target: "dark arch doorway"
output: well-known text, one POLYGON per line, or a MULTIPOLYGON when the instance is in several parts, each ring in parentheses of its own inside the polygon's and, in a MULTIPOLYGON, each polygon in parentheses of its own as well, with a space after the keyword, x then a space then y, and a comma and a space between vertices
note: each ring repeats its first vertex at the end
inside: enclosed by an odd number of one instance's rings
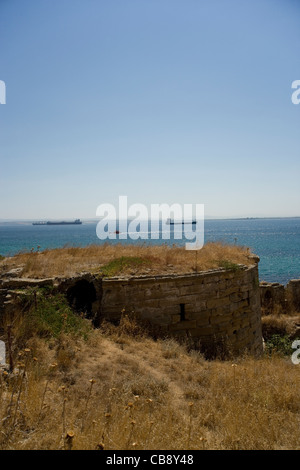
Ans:
POLYGON ((78 281, 72 286, 67 290, 67 298, 70 305, 73 309, 80 313, 84 313, 87 318, 91 318, 92 314, 92 305, 97 299, 96 290, 92 282, 87 282, 89 281, 83 279, 78 281))

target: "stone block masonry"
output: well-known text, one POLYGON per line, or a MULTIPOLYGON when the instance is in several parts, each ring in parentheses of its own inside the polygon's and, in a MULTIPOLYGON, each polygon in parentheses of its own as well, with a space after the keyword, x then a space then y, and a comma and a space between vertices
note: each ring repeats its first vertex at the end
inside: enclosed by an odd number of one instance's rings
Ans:
POLYGON ((102 293, 101 312, 102 318, 113 321, 118 321, 123 313, 133 314, 163 328, 171 335, 178 337, 189 337, 205 350, 213 354, 221 349, 237 354, 241 354, 246 351, 255 355, 261 354, 263 350, 263 344, 261 326, 260 296, 257 264, 247 267, 242 265, 236 270, 215 270, 194 274, 150 277, 134 277, 126 279, 102 279, 102 293))
POLYGON ((50 286, 65 294, 71 306, 80 313, 84 312, 93 322, 95 326, 99 326, 103 320, 118 322, 124 314, 133 315, 155 325, 173 337, 187 339, 212 357, 217 353, 238 355, 247 352, 254 355, 260 355, 263 351, 261 320, 260 293, 258 275, 258 260, 254 258, 252 266, 240 265, 231 270, 221 269, 182 275, 141 276, 110 278, 101 278, 86 272, 73 278, 61 279, 57 278, 36 280, 20 278, 3 279, 0 283, 0 314, 7 311, 17 290, 29 287, 50 286))
POLYGON ((294 280, 290 280, 286 286, 278 283, 269 283, 263 280, 260 284, 260 289, 261 305, 265 314, 269 314, 280 311, 283 313, 296 312, 300 312, 300 279, 296 279, 294 280))
POLYGON ((292 308, 297 311, 300 312, 300 279, 294 279, 296 280, 292 280, 286 285, 287 300, 292 308))

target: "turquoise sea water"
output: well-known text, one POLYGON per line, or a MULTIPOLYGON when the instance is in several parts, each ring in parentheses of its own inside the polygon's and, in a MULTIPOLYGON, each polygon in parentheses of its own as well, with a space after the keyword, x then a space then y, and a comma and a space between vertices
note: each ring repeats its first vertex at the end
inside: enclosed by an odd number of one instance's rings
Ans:
MULTIPOLYGON (((259 255, 261 260, 259 266, 260 280, 279 282, 285 284, 291 279, 300 279, 300 218, 280 218, 278 219, 243 219, 221 220, 206 220, 204 229, 205 242, 212 241, 225 241, 229 243, 248 246, 255 254, 259 255)), ((0 255, 10 255, 39 246, 43 249, 61 247, 65 245, 83 246, 103 243, 96 236, 96 223, 84 223, 78 226, 73 225, 67 226, 33 226, 27 223, 1 223, 0 228, 0 255)), ((169 240, 149 240, 145 243, 174 243, 174 237, 169 240)), ((121 243, 140 243, 140 241, 134 242, 130 240, 121 240, 121 243)), ((186 240, 176 240, 176 244, 184 244, 186 240)))

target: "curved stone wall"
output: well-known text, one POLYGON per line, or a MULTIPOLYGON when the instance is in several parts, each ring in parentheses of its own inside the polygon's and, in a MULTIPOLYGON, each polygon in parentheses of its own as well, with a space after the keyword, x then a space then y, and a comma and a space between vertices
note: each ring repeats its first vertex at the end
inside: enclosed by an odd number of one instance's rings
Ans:
POLYGON ((252 266, 235 266, 230 270, 221 269, 185 275, 140 276, 127 278, 100 278, 87 272, 69 279, 3 279, 0 283, 0 314, 13 307, 13 300, 20 288, 49 285, 57 288, 59 292, 64 293, 74 309, 85 313, 93 322, 95 326, 99 326, 102 320, 119 321, 123 313, 135 315, 159 327, 178 338, 187 338, 209 355, 232 352, 235 356, 247 351, 258 356, 263 350, 263 343, 261 325, 261 309, 257 258, 254 257, 252 266))
POLYGON ((133 277, 128 279, 112 278, 102 280, 101 317, 110 320, 119 320, 122 313, 133 313, 142 318, 162 327, 175 337, 188 337, 211 355, 221 351, 231 352, 236 355, 247 351, 252 354, 259 355, 263 350, 259 284, 257 263, 249 267, 241 266, 237 269, 229 270, 221 269, 194 274, 147 277, 133 277))

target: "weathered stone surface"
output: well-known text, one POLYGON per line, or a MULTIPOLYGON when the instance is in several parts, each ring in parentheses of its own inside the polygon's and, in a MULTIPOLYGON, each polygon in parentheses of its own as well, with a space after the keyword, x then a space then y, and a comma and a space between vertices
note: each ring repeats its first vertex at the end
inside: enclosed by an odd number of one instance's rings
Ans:
POLYGON ((205 327, 204 326, 202 327, 200 326, 191 331, 192 336, 201 338, 203 336, 209 336, 213 337, 213 336, 216 332, 217 331, 213 328, 214 327, 209 325, 205 327))
POLYGON ((278 283, 270 283, 262 282, 260 285, 260 294, 261 304, 264 309, 265 313, 271 313, 274 309, 275 306, 284 307, 285 303, 286 296, 285 287, 278 283))
POLYGON ((7 278, 13 278, 20 277, 21 273, 22 275, 23 268, 21 267, 16 267, 18 268, 14 268, 4 273, 4 277, 7 278))
POLYGON ((292 308, 298 311, 300 311, 300 279, 296 279, 298 280, 291 280, 287 285, 287 296, 288 300, 290 303, 292 308))
POLYGON ((197 325, 201 325, 201 326, 210 324, 209 323, 209 319, 211 315, 211 310, 207 310, 203 311, 193 311, 186 314, 186 319, 189 320, 197 320, 197 325))
POLYGON ((225 307, 231 304, 230 299, 229 297, 223 297, 221 298, 217 298, 208 300, 207 303, 207 307, 208 309, 212 308, 225 307))
POLYGON ((0 314, 5 308, 8 291, 33 286, 55 285, 57 290, 64 293, 73 307, 78 310, 83 309, 96 325, 103 319, 118 321, 123 314, 133 314, 163 328, 176 337, 188 337, 207 346, 212 350, 226 343, 233 344, 237 353, 246 349, 255 354, 262 352, 261 318, 257 263, 251 266, 230 271, 223 269, 184 275, 143 276, 137 277, 101 279, 88 273, 84 273, 71 279, 55 279, 37 280, 12 278, 2 280, 0 287, 0 314))
POLYGON ((290 281, 286 286, 284 286, 278 283, 270 283, 265 281, 261 281, 259 285, 261 304, 263 308, 265 314, 272 313, 276 308, 283 313, 287 313, 290 311, 300 311, 300 279, 295 279, 290 281))
POLYGON ((54 279, 51 278, 47 279, 42 279, 20 278, 10 278, 12 279, 3 280, 2 285, 3 288, 8 289, 17 289, 31 287, 36 287, 53 286, 54 284, 54 279))
POLYGON ((177 337, 184 337, 188 335, 194 339, 204 343, 218 346, 218 342, 226 341, 234 345, 236 353, 246 349, 253 353, 262 352, 261 319, 259 290, 257 290, 258 282, 258 270, 256 265, 235 271, 220 270, 200 273, 185 276, 159 277, 148 279, 132 278, 128 280, 107 280, 103 281, 103 289, 102 314, 107 318, 116 317, 117 307, 120 313, 122 304, 126 309, 134 307, 134 311, 143 318, 167 327, 169 332, 177 337), (253 336, 253 327, 258 333, 253 336))
POLYGON ((235 302, 239 302, 239 301, 247 299, 249 296, 249 292, 247 291, 243 292, 240 292, 232 293, 229 298, 230 298, 230 301, 235 302))
POLYGON ((191 329, 196 328, 196 320, 189 320, 191 321, 186 320, 185 321, 181 321, 175 324, 171 324, 170 327, 170 331, 180 330, 181 329, 186 330, 186 329, 190 330, 191 329))

